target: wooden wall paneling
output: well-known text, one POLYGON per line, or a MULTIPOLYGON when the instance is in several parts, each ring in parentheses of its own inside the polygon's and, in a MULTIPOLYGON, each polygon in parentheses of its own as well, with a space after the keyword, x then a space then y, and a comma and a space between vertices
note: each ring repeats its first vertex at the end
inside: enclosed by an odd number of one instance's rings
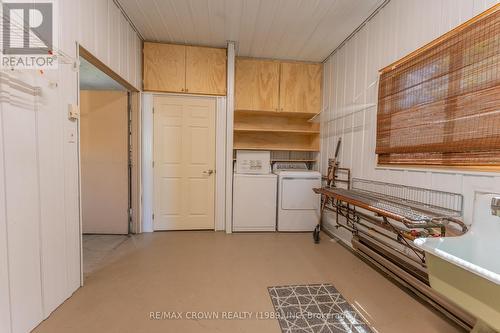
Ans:
MULTIPOLYGON (((335 61, 329 61, 330 65, 330 69, 329 69, 331 80, 325 84, 324 89, 328 86, 329 88, 328 92, 329 96, 329 104, 323 107, 328 107, 328 115, 327 119, 333 119, 335 114, 336 106, 336 101, 337 95, 334 93, 337 88, 332 86, 334 79, 338 74, 339 70, 337 69, 335 61)), ((326 125, 328 132, 322 132, 323 135, 327 135, 324 138, 327 142, 328 151, 322 151, 322 154, 327 156, 326 157, 324 162, 325 164, 323 169, 326 173, 328 166, 328 160, 329 154, 333 154, 332 151, 332 147, 335 147, 337 143, 337 121, 330 121, 326 125)), ((327 90, 322 90, 325 92, 327 90)))
MULTIPOLYGON (((440 35, 447 32, 454 25, 466 21, 497 3, 497 0, 461 0, 441 2, 436 1, 424 2, 416 0, 410 0, 403 3, 392 1, 368 22, 358 34, 358 37, 366 33, 367 43, 360 43, 360 38, 351 39, 339 50, 326 60, 332 74, 329 78, 325 78, 325 92, 330 100, 330 115, 334 117, 339 116, 339 110, 344 109, 352 103, 351 94, 345 90, 353 90, 352 82, 354 78, 355 97, 366 89, 366 103, 377 103, 378 71, 408 53, 418 49, 440 35), (356 59, 354 64, 348 59, 356 59)), ((327 151, 322 151, 322 156, 332 156, 336 145, 332 144, 340 135, 344 141, 345 137, 354 135, 353 155, 362 154, 362 168, 355 168, 353 176, 369 179, 378 179, 396 183, 415 184, 421 182, 423 186, 427 186, 441 190, 465 193, 465 222, 471 223, 473 200, 473 192, 482 188, 491 188, 497 178, 491 173, 486 174, 469 170, 447 169, 424 169, 416 173, 395 168, 382 168, 377 166, 375 151, 376 107, 365 110, 363 119, 355 118, 355 128, 362 124, 363 130, 348 133, 349 124, 341 119, 324 125, 330 129, 327 133, 322 131, 323 147, 327 147, 327 151), (417 174, 418 181, 413 178, 417 174)), ((349 243, 350 235, 337 230, 332 231, 337 235, 349 243)), ((343 153, 340 164, 344 164, 343 153)), ((360 163, 355 158, 354 163, 360 163)))
POLYGON ((184 92, 186 84, 186 46, 179 45, 144 42, 143 57, 144 65, 143 67, 144 75, 143 89, 147 91, 180 92, 184 92))
POLYGON ((222 95, 226 95, 226 88, 227 54, 226 49, 191 46, 186 46, 186 92, 196 94, 222 95))
MULTIPOLYGON (((2 332, 11 333, 11 320, 10 297, 10 293, 8 253, 8 234, 7 225, 6 202, 6 181, 5 177, 0 177, 0 212, 2 212, 0 215, 0 268, 0 290, 0 311, 0 331, 2 332)), ((0 143, 0 171, 3 175, 5 171, 4 150, 4 139, 0 143)), ((4 138, 3 127, 3 109, 7 107, 4 103, 0 102, 0 137, 4 138)))
MULTIPOLYGON (((81 279, 82 275, 80 258, 81 250, 80 215, 79 207, 80 203, 79 180, 79 152, 77 142, 64 139, 63 144, 63 161, 62 170, 57 180, 64 179, 64 196, 61 204, 64 205, 64 211, 65 229, 59 230, 57 234, 65 236, 66 246, 65 252, 60 254, 59 260, 63 261, 65 267, 67 283, 66 297, 69 297, 81 284, 81 279)), ((75 103, 78 99, 78 91, 76 86, 77 76, 71 66, 63 66, 60 73, 58 104, 48 103, 47 107, 54 107, 59 110, 59 114, 62 124, 60 128, 65 134, 78 132, 78 123, 74 121, 68 121, 67 112, 68 103, 75 103)), ((56 149, 52 145, 51 149, 56 149)))
POLYGON ((95 19, 96 21, 95 12, 95 0, 86 0, 82 1, 79 1, 73 5, 79 6, 78 17, 79 15, 79 26, 77 39, 81 45, 90 51, 95 53, 96 42, 95 35, 95 19))
POLYGON ((137 43, 137 36, 135 32, 130 24, 128 24, 128 65, 128 75, 126 78, 131 84, 135 85, 136 81, 136 75, 137 71, 136 69, 137 63, 136 54, 135 50, 140 46, 137 43))
POLYGON ((497 0, 473 0, 474 5, 473 10, 474 15, 480 14, 480 13, 493 6, 499 3, 499 1, 497 0))
POLYGON ((80 9, 78 5, 75 5, 75 1, 66 1, 64 2, 58 3, 60 16, 59 23, 57 27, 61 33, 63 31, 65 32, 59 34, 60 41, 59 42, 59 46, 60 50, 70 55, 75 55, 75 40, 77 39, 79 31, 81 17, 80 13, 80 9))
POLYGON ((5 212, 8 237, 9 274, 12 328, 13 332, 30 332, 43 318, 40 249, 40 202, 38 177, 39 167, 37 152, 37 131, 35 101, 33 97, 2 85, 3 90, 14 100, 22 100, 25 105, 18 106, 11 103, 6 107, 2 108, 2 113, 4 160, 4 168, 6 203, 5 212))
POLYGON ((280 90, 280 112, 297 112, 314 114, 321 111, 321 104, 322 68, 322 64, 312 63, 288 62, 281 62, 280 90))
POLYGON ((110 61, 108 66, 118 74, 120 70, 120 33, 120 29, 115 28, 120 26, 120 22, 121 12, 115 4, 113 0, 108 0, 109 20, 109 41, 108 48, 110 61))
POLYGON ((279 107, 279 82, 280 64, 278 61, 254 59, 250 58, 236 58, 235 81, 235 110, 242 110, 265 111, 278 111, 279 107))
POLYGON ((135 86, 141 88, 142 90, 143 74, 143 42, 137 35, 136 39, 137 43, 137 47, 135 51, 136 53, 136 79, 135 86))
MULTIPOLYGON (((339 52, 339 56, 337 66, 334 70, 337 76, 336 84, 332 88, 336 90, 335 106, 333 110, 334 117, 339 119, 334 120, 335 129, 335 145, 339 138, 344 139, 343 135, 344 127, 344 117, 340 117, 345 104, 345 95, 346 85, 345 76, 347 70, 345 56, 345 49, 341 49, 339 52)), ((343 159, 345 147, 345 145, 342 141, 340 148, 339 155, 340 161, 340 165, 344 167, 349 167, 348 162, 343 159)), ((336 148, 332 148, 334 153, 335 149, 336 148)))
POLYGON ((437 190, 450 192, 459 193, 462 188, 462 182, 461 175, 456 174, 452 173, 439 173, 434 172, 430 173, 431 181, 431 188, 437 190))
POLYGON ((109 41, 109 31, 112 27, 110 24, 110 20, 108 20, 108 3, 106 0, 102 0, 95 3, 96 26, 95 43, 95 53, 98 58, 107 63, 109 63, 109 51, 108 47, 109 41))
POLYGON ((130 25, 124 16, 120 14, 120 70, 118 73, 121 77, 127 80, 129 79, 128 75, 129 71, 129 38, 128 29, 130 25))
MULTIPOLYGON (((352 154, 353 144, 353 113, 345 112, 354 104, 355 94, 356 73, 358 70, 356 67, 356 60, 357 52, 353 52, 351 57, 346 57, 346 66, 345 70, 350 74, 345 76, 344 106, 338 110, 339 114, 342 115, 341 121, 343 121, 342 138, 342 150, 341 159, 344 165, 349 168, 354 168, 352 159, 353 153, 352 154)), ((359 33, 353 38, 353 42, 347 47, 347 50, 352 49, 356 50, 356 42, 359 37, 359 33)))
MULTIPOLYGON (((61 92, 57 89, 44 89, 43 94, 45 103, 39 103, 37 109, 38 153, 39 175, 45 175, 39 177, 40 205, 41 258, 42 268, 43 308, 45 318, 66 299, 68 294, 67 255, 68 244, 63 232, 66 228, 64 200, 65 202, 64 183, 59 180, 64 171, 64 138, 66 138, 63 128, 66 120, 62 113, 53 111, 52 105, 60 102, 61 92)), ((48 71, 41 80, 57 81, 60 74, 55 71, 48 71)))
MULTIPOLYGON (((389 71, 407 61, 429 50, 442 41, 460 33, 474 23, 481 19, 498 11, 498 8, 500 8, 500 3, 485 11, 465 22, 457 26, 452 29, 447 26, 447 21, 449 20, 444 19, 446 15, 450 13, 443 11, 438 13, 442 15, 441 17, 441 21, 440 29, 434 29, 434 32, 438 34, 439 37, 435 38, 430 42, 407 54, 403 57, 393 62, 380 70, 381 72, 385 72, 389 71)), ((388 7, 394 10, 398 7, 388 7)), ((459 21, 455 19, 454 21, 458 23, 459 21)), ((399 35, 394 32, 395 36, 399 35)))
POLYGON ((407 170, 409 171, 405 171, 404 180, 405 178, 405 184, 411 186, 420 187, 424 187, 428 188, 433 185, 432 184, 432 177, 431 173, 424 170, 419 171, 417 170, 407 170))
MULTIPOLYGON (((5 176, 0 181, 0 301, 0 332, 10 333, 12 323, 12 332, 29 332, 81 285, 80 254, 79 195, 79 163, 78 140, 69 136, 78 134, 78 122, 68 120, 68 104, 78 104, 78 72, 70 65, 64 65, 53 71, 44 72, 18 71, 8 72, 0 84, 0 89, 6 98, 0 103, 1 140, 0 145, 0 170, 5 176), (19 87, 9 87, 10 78, 41 89, 37 98, 21 93, 19 87)), ((87 48, 99 62, 113 68, 115 74, 120 72, 120 21, 121 13, 113 1, 99 0, 80 1, 73 0, 59 2, 59 19, 57 28, 60 32, 60 49, 73 59, 78 61, 77 43, 87 48)))
POLYGON ((495 193, 499 193, 500 192, 499 188, 495 188, 496 183, 495 181, 495 177, 477 174, 478 175, 470 174, 464 174, 462 177, 461 192, 464 196, 464 218, 467 223, 471 223, 472 222, 474 206, 474 196, 476 191, 483 191, 495 193))
MULTIPOLYGON (((329 141, 327 140, 320 140, 320 150, 321 152, 319 157, 318 170, 324 173, 327 157, 326 152, 328 151, 328 147, 329 141)), ((328 89, 326 88, 325 92, 322 96, 322 105, 324 105, 323 116, 328 117, 330 112, 329 101, 330 94, 328 89)), ((329 79, 331 73, 331 67, 328 62, 324 64, 323 87, 328 87, 329 79)), ((328 137, 329 129, 329 122, 321 122, 320 125, 321 134, 321 138, 328 137)))
MULTIPOLYGON (((369 85, 366 72, 367 74, 366 68, 368 64, 367 55, 368 37, 368 31, 363 31, 357 41, 357 45, 359 49, 356 59, 356 66, 358 69, 356 72, 355 89, 354 104, 367 104, 367 96, 370 90, 365 88, 369 85)), ((367 110, 360 111, 354 115, 353 146, 353 167, 359 171, 358 174, 363 174, 363 168, 365 163, 364 140, 364 125, 366 122, 366 114, 367 110)))

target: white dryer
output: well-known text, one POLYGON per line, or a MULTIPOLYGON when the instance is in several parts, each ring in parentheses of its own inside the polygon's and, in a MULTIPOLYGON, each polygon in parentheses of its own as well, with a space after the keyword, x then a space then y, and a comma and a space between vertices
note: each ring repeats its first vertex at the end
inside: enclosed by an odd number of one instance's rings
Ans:
POLYGON ((312 232, 318 223, 320 216, 320 195, 314 193, 312 189, 321 187, 321 174, 316 171, 307 170, 305 164, 299 168, 283 168, 278 164, 273 172, 278 176, 277 226, 278 231, 303 231, 312 232))

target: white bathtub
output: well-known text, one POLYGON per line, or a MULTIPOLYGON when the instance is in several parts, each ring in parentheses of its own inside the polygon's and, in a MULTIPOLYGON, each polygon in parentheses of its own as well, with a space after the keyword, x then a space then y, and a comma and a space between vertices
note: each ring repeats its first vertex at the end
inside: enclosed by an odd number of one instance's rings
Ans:
POLYGON ((414 241, 416 245, 426 251, 426 257, 431 287, 450 299, 495 330, 500 332, 500 218, 491 214, 490 204, 493 197, 500 197, 500 194, 484 193, 476 193, 472 226, 466 234, 459 237, 437 238, 422 238, 414 241))

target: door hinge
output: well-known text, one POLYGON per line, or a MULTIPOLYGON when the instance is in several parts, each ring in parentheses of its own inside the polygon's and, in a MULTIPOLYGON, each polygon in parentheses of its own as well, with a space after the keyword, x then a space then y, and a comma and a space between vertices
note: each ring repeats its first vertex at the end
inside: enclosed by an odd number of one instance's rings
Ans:
POLYGON ((155 161, 152 161, 152 166, 154 169, 155 163, 155 161))
POLYGON ((132 218, 133 214, 133 209, 131 208, 129 208, 128 213, 129 213, 129 217, 132 218))
POLYGON ((154 107, 153 106, 152 111, 153 115, 155 111, 154 107))
POLYGON ((152 219, 154 220, 155 216, 154 212, 152 215, 152 219))

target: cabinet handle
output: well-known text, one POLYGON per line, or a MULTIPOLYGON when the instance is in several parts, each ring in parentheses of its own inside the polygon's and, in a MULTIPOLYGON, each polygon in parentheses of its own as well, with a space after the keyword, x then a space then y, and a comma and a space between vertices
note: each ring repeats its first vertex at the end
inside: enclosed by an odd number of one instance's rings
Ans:
POLYGON ((185 92, 188 92, 188 89, 186 87, 185 92))

